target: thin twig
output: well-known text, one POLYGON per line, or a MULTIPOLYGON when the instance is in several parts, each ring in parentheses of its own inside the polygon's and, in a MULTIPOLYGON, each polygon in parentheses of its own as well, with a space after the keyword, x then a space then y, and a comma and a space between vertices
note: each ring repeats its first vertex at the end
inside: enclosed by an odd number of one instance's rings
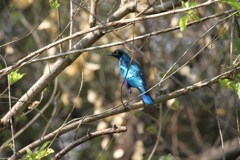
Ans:
MULTIPOLYGON (((220 123, 219 116, 220 115, 216 114, 216 118, 218 127, 219 134, 221 142, 222 150, 222 156, 223 154, 222 159, 225 160, 226 158, 224 146, 224 144, 222 132, 220 123)), ((218 106, 217 101, 215 95, 214 91, 213 91, 212 87, 209 87, 212 93, 214 100, 214 104, 216 112, 218 108, 218 106)))
MULTIPOLYGON (((70 2, 70 15, 69 13, 70 17, 70 21, 69 24, 70 22, 69 31, 69 35, 72 35, 73 31, 73 0, 70 0, 69 4, 70 2)), ((69 49, 73 48, 72 47, 72 41, 70 38, 69 43, 69 49)))
POLYGON ((11 86, 10 75, 8 75, 7 78, 8 89, 8 93, 9 99, 8 97, 9 102, 9 106, 8 104, 9 108, 10 114, 11 115, 9 120, 10 120, 11 135, 12 145, 13 154, 16 154, 16 148, 14 135, 15 133, 14 134, 13 120, 12 111, 11 113, 12 107, 11 92, 11 86))
POLYGON ((162 130, 162 118, 163 120, 162 113, 162 103, 160 103, 159 115, 158 124, 158 128, 157 139, 155 144, 147 160, 151 160, 159 144, 161 136, 162 130))

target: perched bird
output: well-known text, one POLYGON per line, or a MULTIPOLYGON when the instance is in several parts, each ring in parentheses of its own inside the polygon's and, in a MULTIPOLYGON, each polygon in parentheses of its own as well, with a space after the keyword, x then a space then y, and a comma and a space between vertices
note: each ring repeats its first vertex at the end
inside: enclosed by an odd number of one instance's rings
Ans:
POLYGON ((129 94, 131 94, 132 93, 131 88, 137 88, 142 95, 142 99, 145 104, 153 104, 154 102, 150 95, 148 93, 144 93, 146 92, 146 82, 143 76, 143 74, 140 67, 136 62, 132 61, 131 60, 131 59, 123 50, 120 49, 116 50, 108 55, 111 56, 112 56, 118 59, 119 61, 119 68, 121 76, 124 80, 124 83, 127 89, 129 94))

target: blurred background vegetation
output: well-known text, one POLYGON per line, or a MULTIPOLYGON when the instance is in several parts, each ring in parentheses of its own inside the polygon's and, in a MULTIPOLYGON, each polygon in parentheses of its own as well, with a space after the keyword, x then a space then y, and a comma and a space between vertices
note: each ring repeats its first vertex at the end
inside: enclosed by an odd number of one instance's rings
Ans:
MULTIPOLYGON (((98 49, 84 53, 72 64, 63 71, 54 82, 51 82, 42 94, 36 97, 36 101, 40 102, 36 109, 27 114, 21 116, 14 125, 15 133, 24 128, 26 124, 47 105, 47 109, 26 130, 15 139, 15 143, 17 151, 48 133, 53 131, 62 125, 74 106, 76 107, 68 120, 102 112, 113 107, 121 104, 121 91, 122 80, 119 73, 117 60, 106 55, 118 48, 124 49, 130 56, 133 52, 136 59, 143 69, 149 88, 159 82, 164 73, 190 48, 188 54, 178 62, 174 69, 178 68, 195 55, 217 35, 217 40, 206 48, 176 73, 159 86, 152 89, 150 93, 154 98, 185 87, 205 79, 211 78, 225 71, 231 66, 230 51, 231 43, 233 47, 233 56, 237 57, 240 47, 240 42, 235 33, 231 36, 233 26, 231 18, 224 21, 200 39, 200 37, 225 16, 221 16, 187 27, 182 33, 179 29, 151 37, 131 42, 145 54, 133 50, 133 46, 128 43, 124 45, 98 49), (189 47, 196 42, 193 47, 189 47)), ((61 136, 50 146, 56 153, 75 139, 87 134, 88 130, 92 131, 123 124, 127 126, 127 132, 109 136, 100 137, 84 143, 72 150, 64 159, 131 159, 137 160, 147 159, 151 153, 158 139, 159 143, 151 159, 160 159, 164 157, 171 159, 214 159, 222 159, 221 141, 218 123, 223 137, 223 144, 232 144, 226 149, 227 159, 236 159, 240 153, 237 126, 239 107, 239 97, 232 91, 218 84, 210 86, 151 107, 145 113, 140 110, 124 113, 103 119, 90 124, 82 124, 77 133, 73 130, 61 136)), ((6 62, 8 66, 13 65, 20 59, 32 52, 55 41, 63 30, 61 37, 69 36, 69 27, 64 31, 70 20, 70 1, 59 1, 60 7, 52 10, 49 1, 18 0, 1 0, 0 5, 0 41, 1 45, 22 37, 32 31, 28 36, 16 42, 0 48, 0 53, 6 62), (61 23, 59 27, 59 12, 61 23)), ((164 30, 179 25, 180 18, 184 16, 184 12, 141 21, 105 35, 93 45, 97 46, 117 42, 152 32, 164 30)), ((24 77, 11 86, 11 95, 13 104, 27 91, 56 60, 55 59, 27 65, 19 69, 18 73, 25 73, 24 77)), ((89 19, 90 1, 74 0, 73 5, 77 11, 73 18, 73 33, 89 28, 89 19)), ((113 1, 99 0, 97 7, 97 23, 106 21, 120 6, 120 1, 113 1)), ((0 80, 0 118, 4 116, 9 109, 9 102, 7 90, 7 76, 0 80)), ((195 11, 200 18, 209 16, 226 10, 230 7, 220 3, 199 8, 195 11)), ((6 145, 7 140, 11 138, 11 129, 0 132, 0 141, 1 147, 0 158, 5 158, 13 154, 12 148, 6 145)), ((61 50, 59 45, 50 49, 38 58, 54 55, 69 50, 69 43, 63 43, 61 50)), ((138 95, 138 91, 134 90, 130 97, 124 87, 122 93, 122 98, 124 102, 138 95)), ((83 37, 72 38, 72 46, 83 37)), ((6 67, 1 57, 0 64, 0 69, 6 67)), ((126 18, 134 18, 137 13, 131 13, 126 18)), ((138 4, 147 4, 147 1, 139 1, 138 4)), ((140 97, 129 103, 139 102, 140 97)), ((157 1, 156 5, 167 2, 157 1)), ((197 4, 203 3, 197 0, 197 4)), ((54 153, 49 155, 50 158, 54 153)))

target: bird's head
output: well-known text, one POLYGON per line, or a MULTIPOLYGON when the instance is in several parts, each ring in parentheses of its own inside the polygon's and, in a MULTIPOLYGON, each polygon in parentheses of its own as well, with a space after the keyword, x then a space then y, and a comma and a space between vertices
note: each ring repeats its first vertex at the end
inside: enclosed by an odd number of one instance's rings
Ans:
POLYGON ((112 56, 118 59, 120 58, 125 54, 126 54, 123 50, 119 49, 116 50, 107 56, 112 56))

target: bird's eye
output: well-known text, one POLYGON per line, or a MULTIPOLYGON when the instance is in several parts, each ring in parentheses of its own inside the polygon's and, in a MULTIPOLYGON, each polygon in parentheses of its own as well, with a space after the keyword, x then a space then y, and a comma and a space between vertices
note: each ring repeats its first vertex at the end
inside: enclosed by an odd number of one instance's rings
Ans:
POLYGON ((118 55, 118 50, 116 52, 118 55))

